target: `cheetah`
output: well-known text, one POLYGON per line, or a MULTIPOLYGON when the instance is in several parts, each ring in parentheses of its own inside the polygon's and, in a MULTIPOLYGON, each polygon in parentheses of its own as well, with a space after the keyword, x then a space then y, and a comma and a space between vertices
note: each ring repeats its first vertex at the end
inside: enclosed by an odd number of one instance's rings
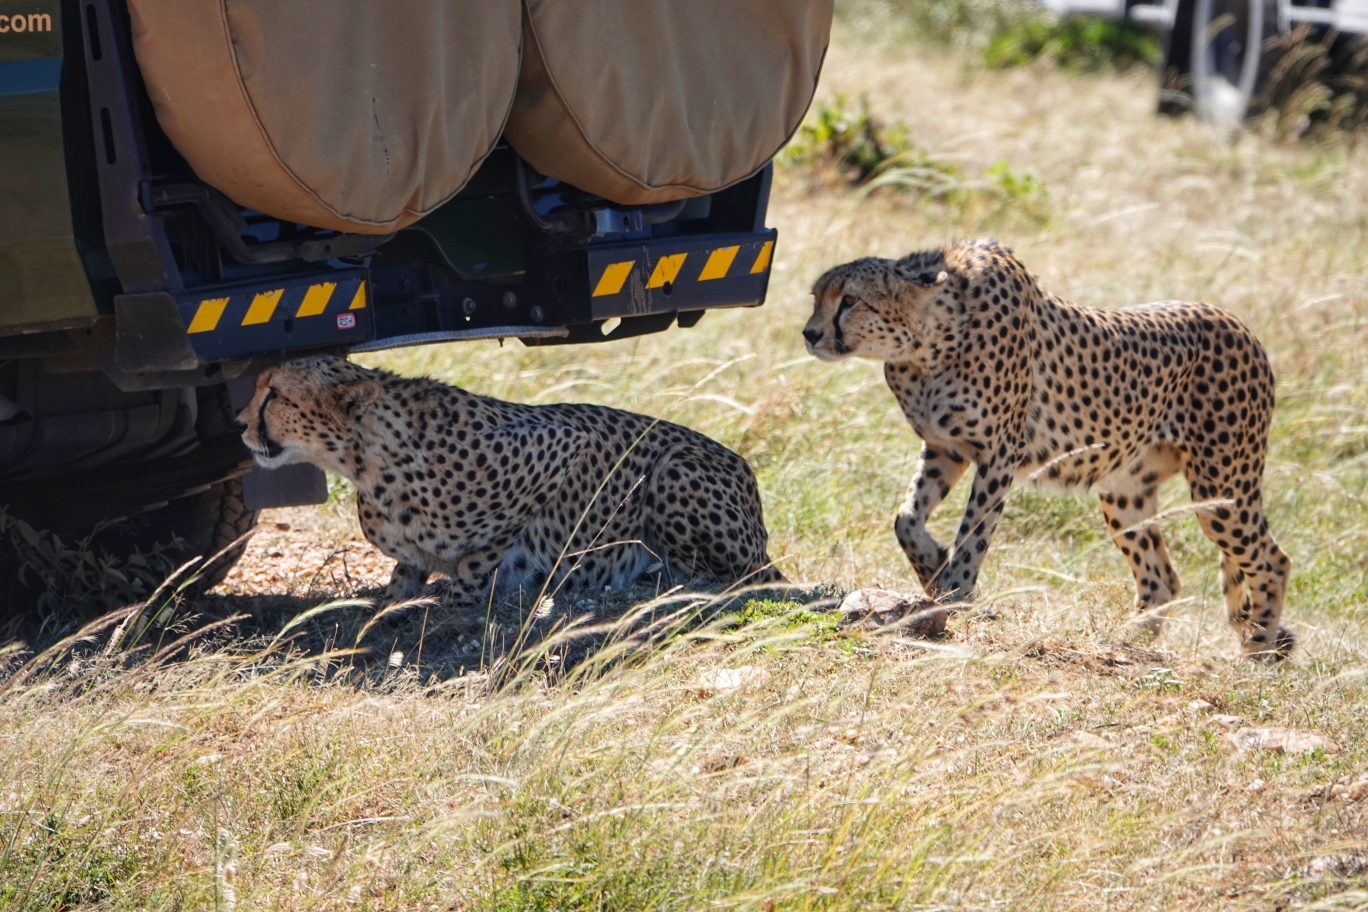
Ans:
POLYGON ((1097 492, 1109 535, 1130 563, 1146 628, 1157 633, 1164 606, 1179 594, 1179 582, 1156 522, 1157 488, 1180 471, 1188 482, 1202 530, 1221 550, 1221 579, 1229 617, 1246 655, 1268 661, 1284 658, 1295 644, 1293 632, 1280 624, 1290 563, 1267 527, 1261 496, 1274 388, 1273 372, 1258 339, 1230 313, 1205 303, 1161 302, 1117 310, 1075 306, 1046 291, 1008 248, 984 238, 893 259, 868 258, 833 267, 814 283, 814 312, 803 331, 808 351, 823 361, 853 356, 883 361, 885 378, 924 449, 895 523, 895 535, 927 593, 945 602, 968 601, 1012 485, 1016 481, 1097 492), (925 522, 972 462, 978 466, 952 551, 936 542, 925 522))
POLYGON ((713 440, 679 425, 605 407, 571 404, 528 406, 488 398, 425 378, 404 378, 328 356, 314 356, 268 369, 258 377, 253 398, 238 416, 245 443, 263 467, 307 461, 349 479, 356 487, 360 522, 367 539, 397 562, 385 594, 392 603, 420 596, 433 572, 448 576, 446 598, 458 606, 484 605, 485 599, 524 587, 535 593, 545 584, 568 590, 631 586, 643 573, 663 571, 665 578, 706 577, 723 582, 773 583, 783 580, 770 564, 757 482, 746 460, 713 440))

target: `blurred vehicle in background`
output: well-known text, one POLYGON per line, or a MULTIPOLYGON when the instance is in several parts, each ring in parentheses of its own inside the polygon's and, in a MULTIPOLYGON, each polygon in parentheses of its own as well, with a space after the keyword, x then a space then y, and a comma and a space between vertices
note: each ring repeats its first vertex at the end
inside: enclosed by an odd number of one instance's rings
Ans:
POLYGON ((1236 125, 1252 112, 1270 69, 1267 41, 1304 24, 1316 35, 1332 31, 1346 37, 1368 34, 1368 0, 1166 0, 1161 4, 1119 0, 1041 0, 1044 6, 1061 15, 1089 15, 1129 19, 1160 29, 1163 35, 1159 110, 1170 115, 1191 110, 1204 120, 1236 125))

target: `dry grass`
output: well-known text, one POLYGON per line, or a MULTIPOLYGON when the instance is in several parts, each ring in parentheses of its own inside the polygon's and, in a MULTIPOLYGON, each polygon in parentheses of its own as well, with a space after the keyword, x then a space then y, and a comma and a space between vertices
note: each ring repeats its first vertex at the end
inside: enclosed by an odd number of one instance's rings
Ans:
MULTIPOLYGON (((1208 299, 1234 310, 1267 341, 1280 384, 1268 485, 1270 524, 1295 562, 1289 612, 1303 647, 1289 666, 1271 671, 1242 664, 1222 620, 1215 550, 1182 515, 1165 524, 1186 587, 1174 621, 1152 648, 1125 647, 1132 583, 1091 502, 1018 490, 983 575, 984 608, 952 620, 949 640, 922 646, 885 634, 842 634, 821 618, 762 605, 747 627, 707 618, 708 598, 644 605, 625 636, 601 629, 580 664, 564 670, 567 644, 553 637, 494 673, 459 673, 458 654, 478 669, 490 635, 484 620, 412 619, 352 653, 360 612, 342 607, 313 616, 293 646, 210 631, 166 657, 109 649, 100 632, 0 687, 0 908, 584 909, 1146 909, 1368 908, 1368 804, 1342 785, 1368 770, 1368 660, 1364 632, 1368 530, 1368 160, 1337 146, 1281 147, 1154 116, 1150 76, 1066 77, 1045 67, 990 74, 901 46, 877 47, 842 35, 831 52, 821 93, 866 94, 880 117, 907 122, 915 143, 977 175, 1001 159, 1047 186, 1046 217, 1004 205, 968 207, 885 191, 864 195, 797 172, 779 174, 769 220, 782 232, 769 303, 762 311, 708 315, 698 327, 599 348, 529 349, 480 344, 416 349, 366 360, 522 401, 584 400, 638 409, 688 423, 744 453, 758 469, 775 554, 793 579, 912 589, 890 522, 917 448, 874 364, 819 365, 801 351, 807 285, 826 265, 861 254, 897 254, 972 233, 997 233, 1054 290, 1080 303, 1114 306, 1170 297, 1208 299), (1236 749, 1232 729, 1274 725, 1326 735, 1339 746, 1296 755, 1236 749)), ((343 542, 355 529, 339 511, 318 520, 318 534, 343 542)), ((956 499, 936 519, 943 537, 954 532, 956 499)))

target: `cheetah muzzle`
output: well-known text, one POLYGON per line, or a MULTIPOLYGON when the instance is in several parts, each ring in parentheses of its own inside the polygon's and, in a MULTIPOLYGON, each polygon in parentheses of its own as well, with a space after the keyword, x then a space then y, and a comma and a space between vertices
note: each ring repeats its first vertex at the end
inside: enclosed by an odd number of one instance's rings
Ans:
POLYGON ((827 361, 852 356, 884 361, 886 381, 923 444, 920 461, 894 525, 897 538, 927 593, 947 602, 968 601, 1013 482, 1026 481, 1097 491, 1110 537, 1128 559, 1137 584, 1137 604, 1149 629, 1157 631, 1164 605, 1176 598, 1180 584, 1156 522, 1158 486, 1181 471, 1188 482, 1202 529, 1221 551, 1221 575, 1228 616, 1247 655, 1272 661, 1290 653, 1294 633, 1280 624, 1291 563, 1267 528, 1261 495, 1275 382, 1265 351, 1252 333, 1228 312, 1204 303, 1164 302, 1115 310, 1077 307, 1045 291, 1010 250, 991 240, 974 240, 893 260, 869 258, 834 267, 814 283, 814 313, 803 332, 809 352, 827 361), (976 465, 969 501, 952 549, 929 535, 925 522, 972 462, 976 465))
POLYGON ((480 606, 495 591, 592 588, 629 586, 649 569, 676 578, 704 577, 728 583, 781 582, 766 553, 767 539, 755 477, 744 459, 713 440, 678 425, 604 407, 572 404, 525 406, 476 395, 429 379, 407 379, 331 357, 310 357, 266 370, 258 378, 254 398, 240 413, 244 441, 262 466, 309 462, 349 479, 356 487, 360 522, 367 539, 397 562, 386 595, 392 601, 421 595, 432 572, 445 573, 455 603, 480 606))

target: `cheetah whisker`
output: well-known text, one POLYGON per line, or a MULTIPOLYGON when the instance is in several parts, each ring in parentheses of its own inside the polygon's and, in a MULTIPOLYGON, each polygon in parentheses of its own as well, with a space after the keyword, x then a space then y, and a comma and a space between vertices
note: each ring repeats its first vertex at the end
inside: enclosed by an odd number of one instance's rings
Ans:
POLYGON ((1056 465, 1078 455, 1093 450, 1106 449, 1107 443, 1097 443, 1068 451, 1057 456, 1042 465, 1025 479, 1028 483, 1035 484, 1043 474, 1056 465))

